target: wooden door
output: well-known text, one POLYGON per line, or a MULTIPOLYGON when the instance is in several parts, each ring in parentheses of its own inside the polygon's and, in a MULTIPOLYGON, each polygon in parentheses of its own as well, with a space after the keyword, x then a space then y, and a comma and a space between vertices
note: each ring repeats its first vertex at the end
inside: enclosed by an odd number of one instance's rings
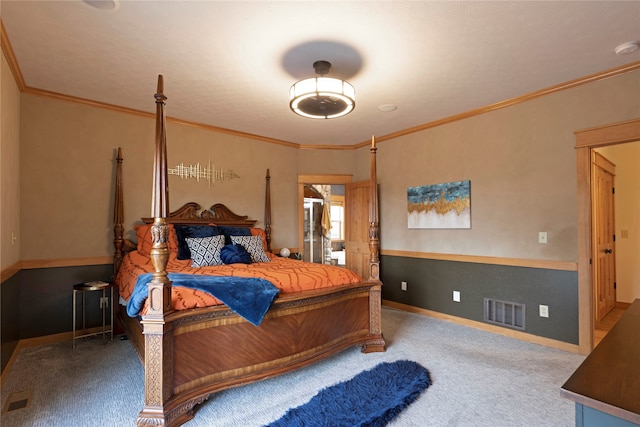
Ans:
POLYGON ((598 153, 594 153, 593 164, 593 216, 594 271, 594 276, 596 295, 596 324, 615 307, 616 300, 615 267, 615 255, 614 188, 615 165, 598 153))
POLYGON ((369 277, 369 262, 370 258, 369 241, 369 215, 370 181, 351 183, 345 185, 345 247, 346 267, 354 271, 365 280, 369 277))

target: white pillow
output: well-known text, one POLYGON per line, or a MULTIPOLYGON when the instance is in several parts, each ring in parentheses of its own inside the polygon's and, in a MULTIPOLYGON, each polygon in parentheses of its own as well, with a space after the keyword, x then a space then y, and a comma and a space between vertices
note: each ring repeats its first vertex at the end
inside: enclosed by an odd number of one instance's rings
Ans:
POLYGON ((266 254, 264 250, 263 241, 261 236, 230 236, 233 243, 242 245, 247 251, 251 256, 252 262, 270 262, 271 260, 266 254))
POLYGON ((199 238, 193 238, 187 237, 185 240, 191 253, 192 267, 198 267, 219 265, 223 265, 221 257, 221 250, 225 243, 225 239, 224 235, 220 235, 216 236, 199 238))

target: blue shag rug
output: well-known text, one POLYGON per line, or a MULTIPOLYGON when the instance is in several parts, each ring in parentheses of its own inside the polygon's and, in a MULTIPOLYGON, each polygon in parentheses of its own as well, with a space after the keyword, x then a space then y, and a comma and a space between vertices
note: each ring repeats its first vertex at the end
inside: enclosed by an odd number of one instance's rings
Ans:
POLYGON ((362 372, 351 379, 323 389, 304 405, 291 409, 268 427, 314 427, 319 426, 345 427, 364 426, 371 427, 384 426, 415 400, 431 383, 429 371, 416 362, 404 360, 382 363, 367 371, 362 372))

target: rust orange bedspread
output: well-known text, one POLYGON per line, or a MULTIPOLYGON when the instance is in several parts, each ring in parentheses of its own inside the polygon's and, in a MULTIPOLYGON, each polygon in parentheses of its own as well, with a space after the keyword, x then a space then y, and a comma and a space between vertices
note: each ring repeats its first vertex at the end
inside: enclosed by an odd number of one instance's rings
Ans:
MULTIPOLYGON (((363 280, 353 271, 340 267, 328 265, 309 263, 287 258, 283 258, 270 254, 271 262, 244 264, 233 264, 195 268, 191 268, 191 260, 178 260, 173 252, 170 255, 167 267, 168 272, 200 275, 229 276, 263 278, 268 280, 280 289, 280 295, 289 293, 327 288, 341 285, 358 283, 363 280)), ((121 298, 128 302, 134 289, 138 275, 154 271, 150 258, 134 250, 125 256, 115 281, 121 298)), ((219 300, 209 294, 202 291, 176 286, 172 286, 172 305, 175 310, 212 306, 222 304, 219 300)))

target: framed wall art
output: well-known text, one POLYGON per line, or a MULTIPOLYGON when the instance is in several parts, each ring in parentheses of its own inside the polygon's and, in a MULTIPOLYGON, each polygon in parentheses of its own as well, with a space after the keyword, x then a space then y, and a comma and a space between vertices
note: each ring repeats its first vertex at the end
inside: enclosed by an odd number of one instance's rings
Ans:
POLYGON ((413 187, 409 187, 407 193, 407 205, 408 229, 471 229, 471 213, 470 180, 437 184, 413 187))

